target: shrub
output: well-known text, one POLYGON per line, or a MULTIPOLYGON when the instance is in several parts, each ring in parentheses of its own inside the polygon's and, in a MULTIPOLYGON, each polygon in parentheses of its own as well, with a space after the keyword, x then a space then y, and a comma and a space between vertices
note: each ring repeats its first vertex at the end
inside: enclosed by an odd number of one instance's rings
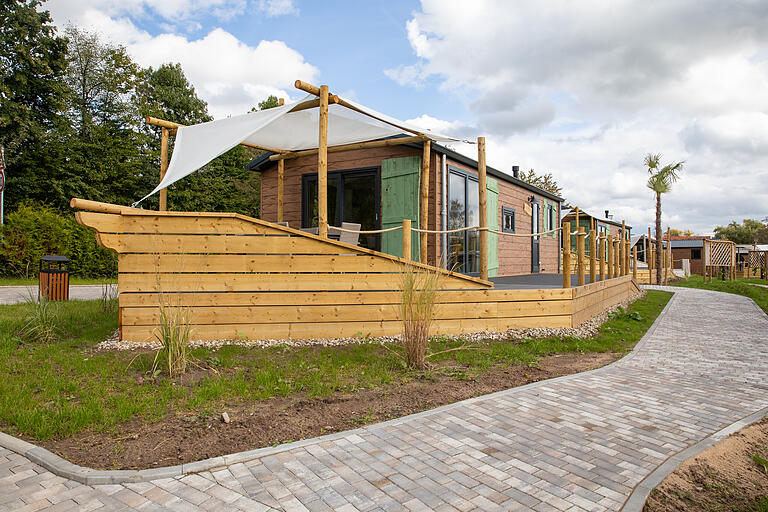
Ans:
POLYGON ((7 215, 0 243, 0 272, 5 275, 14 276, 36 275, 40 258, 47 254, 59 254, 70 258, 70 274, 83 277, 115 277, 117 268, 116 254, 110 250, 100 247, 97 243, 93 231, 77 223, 73 215, 63 215, 44 205, 25 204, 7 215))
POLYGON ((45 296, 41 296, 38 302, 32 295, 29 300, 33 307, 32 313, 26 322, 17 333, 20 338, 27 342, 42 342, 46 343, 56 341, 57 327, 56 323, 58 310, 57 305, 51 303, 45 296))

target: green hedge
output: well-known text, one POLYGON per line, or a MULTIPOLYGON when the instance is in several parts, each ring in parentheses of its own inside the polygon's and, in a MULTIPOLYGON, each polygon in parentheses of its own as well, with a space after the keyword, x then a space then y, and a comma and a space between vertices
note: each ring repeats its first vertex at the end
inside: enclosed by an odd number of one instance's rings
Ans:
POLYGON ((40 257, 49 254, 64 255, 70 259, 70 271, 72 275, 83 277, 114 277, 117 273, 117 257, 114 252, 98 246, 92 230, 78 224, 72 215, 63 215, 51 208, 43 205, 25 204, 6 216, 0 243, 0 274, 7 276, 37 276, 40 257))

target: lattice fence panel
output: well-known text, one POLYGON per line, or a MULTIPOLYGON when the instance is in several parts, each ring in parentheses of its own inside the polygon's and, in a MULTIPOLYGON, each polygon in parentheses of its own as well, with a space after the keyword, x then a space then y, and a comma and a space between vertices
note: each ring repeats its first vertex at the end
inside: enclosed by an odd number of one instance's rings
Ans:
POLYGON ((735 266, 735 245, 733 242, 725 241, 707 241, 706 264, 713 266, 735 266))

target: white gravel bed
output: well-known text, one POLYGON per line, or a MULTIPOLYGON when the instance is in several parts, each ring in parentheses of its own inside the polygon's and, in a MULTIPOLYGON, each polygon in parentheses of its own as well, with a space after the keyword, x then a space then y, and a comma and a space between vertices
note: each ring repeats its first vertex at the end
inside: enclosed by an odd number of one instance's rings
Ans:
MULTIPOLYGON (((566 337, 587 338, 594 337, 599 331, 600 326, 607 320, 610 314, 616 311, 621 307, 625 308, 631 303, 645 296, 644 290, 626 300, 610 308, 604 312, 574 328, 563 327, 553 328, 546 327, 522 329, 512 329, 502 332, 482 331, 473 333, 457 335, 437 335, 443 338, 472 341, 470 342, 489 340, 521 340, 525 338, 566 337)), ((295 347, 316 346, 333 346, 370 343, 391 343, 400 341, 400 335, 393 336, 304 339, 225 340, 190 340, 189 345, 193 347, 202 347, 213 348, 230 345, 261 348, 279 346, 295 347)), ((130 350, 149 349, 156 350, 161 348, 161 344, 155 341, 149 342, 138 342, 123 340, 119 340, 119 334, 117 330, 111 337, 95 346, 97 350, 130 350)), ((439 331, 439 322, 435 322, 434 329, 439 331)))

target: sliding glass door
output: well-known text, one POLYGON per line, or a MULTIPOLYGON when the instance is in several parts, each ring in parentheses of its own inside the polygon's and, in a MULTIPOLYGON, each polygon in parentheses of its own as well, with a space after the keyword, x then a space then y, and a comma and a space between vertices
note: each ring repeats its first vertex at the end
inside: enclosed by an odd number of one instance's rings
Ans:
MULTIPOLYGON (((448 188, 448 229, 451 230, 469 226, 477 226, 479 222, 479 207, 478 182, 476 177, 458 170, 451 169, 449 173, 448 188)), ((448 234, 448 268, 467 274, 479 274, 479 233, 475 230, 468 230, 448 234)))
MULTIPOLYGON (((374 230, 379 229, 380 222, 379 215, 380 196, 379 185, 379 168, 374 168, 328 172, 328 225, 340 226, 342 222, 361 223, 361 230, 374 230)), ((303 175, 302 192, 302 227, 316 227, 318 223, 318 211, 317 174, 303 175)), ((378 250, 380 246, 380 235, 360 235, 359 245, 371 249, 378 250)))

